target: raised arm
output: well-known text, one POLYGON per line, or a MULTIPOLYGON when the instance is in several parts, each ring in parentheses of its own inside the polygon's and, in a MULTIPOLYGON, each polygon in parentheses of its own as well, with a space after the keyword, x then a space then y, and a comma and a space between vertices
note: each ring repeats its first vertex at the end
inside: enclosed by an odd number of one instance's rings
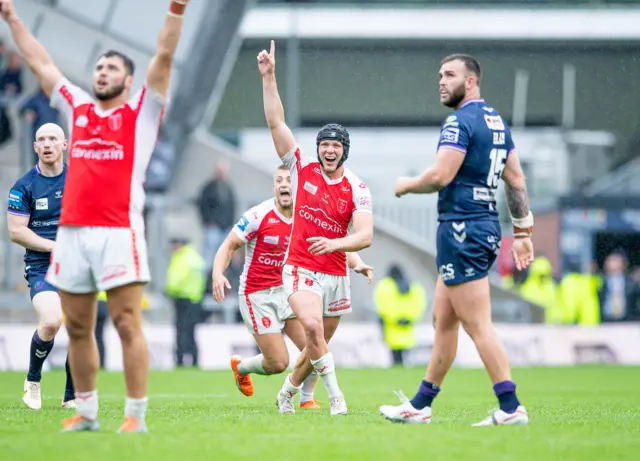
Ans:
POLYGON ((11 241, 20 245, 27 249, 42 252, 51 252, 55 246, 55 242, 41 237, 34 233, 28 226, 30 217, 28 215, 24 216, 10 213, 7 213, 7 220, 9 233, 11 241))
POLYGON ((55 86, 62 77, 62 74, 55 64, 50 56, 45 49, 32 34, 16 13, 13 4, 13 0, 0 0, 0 13, 8 25, 15 43, 21 55, 31 70, 36 76, 45 93, 50 97, 55 86))
POLYGON ((146 81, 147 87, 153 90, 165 99, 168 92, 172 65, 175 53, 181 34, 184 13, 189 0, 171 0, 169 10, 167 13, 164 25, 160 32, 157 44, 156 52, 151 61, 147 72, 146 81))
POLYGON ((270 51, 262 50, 257 57, 259 70, 262 76, 263 92, 263 101, 266 120, 272 135, 277 154, 281 158, 294 149, 297 145, 292 132, 285 122, 284 109, 278 91, 275 74, 275 43, 272 39, 270 51))

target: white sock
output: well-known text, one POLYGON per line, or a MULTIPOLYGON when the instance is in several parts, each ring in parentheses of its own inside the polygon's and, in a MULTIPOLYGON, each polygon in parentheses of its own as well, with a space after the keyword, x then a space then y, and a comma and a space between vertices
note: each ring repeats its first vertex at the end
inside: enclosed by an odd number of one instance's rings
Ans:
POLYGON ((139 420, 144 420, 147 408, 148 399, 147 397, 139 398, 133 398, 127 397, 125 403, 125 417, 131 417, 135 418, 139 420))
POLYGON ((343 395, 339 388, 335 371, 335 366, 333 356, 331 352, 330 352, 317 360, 310 360, 317 374, 319 374, 328 393, 330 399, 343 396, 343 395))
POLYGON ((88 420, 95 421, 98 417, 98 411, 99 407, 98 402, 98 395, 97 390, 86 392, 75 392, 76 401, 77 409, 77 414, 88 420))
POLYGON ((285 380, 280 392, 285 393, 290 393, 292 397, 297 394, 300 390, 302 386, 298 387, 295 387, 290 380, 291 374, 289 374, 285 379, 285 380))
POLYGON ((261 354, 248 358, 243 358, 241 362, 239 363, 237 368, 240 374, 244 375, 248 374, 253 373, 261 375, 266 375, 262 363, 264 358, 262 354, 261 354))
POLYGON ((307 377, 303 383, 301 392, 300 401, 302 403, 314 400, 314 392, 317 382, 320 376, 314 371, 307 377))

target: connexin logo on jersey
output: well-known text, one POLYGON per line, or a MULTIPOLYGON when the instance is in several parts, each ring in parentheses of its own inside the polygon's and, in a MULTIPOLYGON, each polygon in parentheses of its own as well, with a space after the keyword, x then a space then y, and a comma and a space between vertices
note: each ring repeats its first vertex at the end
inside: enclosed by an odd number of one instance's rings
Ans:
POLYGON ((299 212, 299 216, 308 221, 313 222, 317 226, 324 230, 329 230, 327 231, 333 232, 339 235, 343 235, 344 233, 342 226, 328 218, 323 210, 315 208, 311 208, 305 205, 300 208, 299 212), (326 215, 324 220, 316 215, 320 213, 326 215))
POLYGON ((258 263, 266 265, 272 267, 284 267, 284 259, 285 253, 279 253, 275 254, 269 253, 263 253, 258 258, 258 263))
POLYGON ((79 140, 74 142, 70 154, 72 158, 82 158, 92 160, 124 160, 124 149, 121 144, 111 141, 107 141, 97 138, 93 138, 88 140, 79 140))

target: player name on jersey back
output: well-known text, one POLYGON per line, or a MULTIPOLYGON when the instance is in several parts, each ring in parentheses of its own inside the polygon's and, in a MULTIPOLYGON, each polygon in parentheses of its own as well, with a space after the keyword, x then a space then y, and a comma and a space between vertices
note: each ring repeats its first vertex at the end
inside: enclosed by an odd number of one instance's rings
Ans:
POLYGON ((282 285, 282 273, 286 252, 289 246, 292 220, 279 213, 273 197, 246 211, 233 228, 234 233, 247 244, 244 268, 240 280, 239 294, 248 294, 277 287, 282 285))
POLYGON ((465 153, 465 157, 459 171, 451 183, 439 192, 438 201, 439 221, 478 219, 497 220, 496 193, 509 153, 515 149, 509 127, 498 113, 481 99, 474 99, 466 102, 455 112, 446 118, 441 130, 438 149, 450 149, 465 153))
POLYGON ((372 200, 369 188, 349 170, 345 168, 343 177, 330 180, 323 172, 318 161, 309 161, 301 156, 300 149, 296 148, 284 156, 281 160, 290 168, 292 187, 295 202, 293 230, 286 263, 322 273, 343 276, 349 274, 345 252, 335 252, 318 256, 312 255, 307 249, 312 245, 306 239, 313 237, 322 237, 330 239, 344 238, 349 231, 354 214, 360 212, 372 213, 372 200))
POLYGON ((160 96, 146 86, 127 103, 107 111, 102 111, 87 93, 64 78, 56 85, 51 98, 52 106, 58 109, 66 120, 70 137, 68 177, 63 200, 60 225, 141 228, 143 224, 142 213, 145 196, 143 186, 150 157, 154 149, 165 103, 160 96))

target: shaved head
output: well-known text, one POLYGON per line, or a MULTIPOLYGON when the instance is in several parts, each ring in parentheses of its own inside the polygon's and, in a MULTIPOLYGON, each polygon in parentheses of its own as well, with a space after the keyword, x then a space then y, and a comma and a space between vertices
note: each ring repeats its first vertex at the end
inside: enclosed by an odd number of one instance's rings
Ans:
POLYGON ((48 123, 43 125, 38 129, 36 133, 36 137, 35 142, 44 137, 55 136, 59 141, 63 141, 65 139, 65 135, 63 129, 59 125, 52 123, 48 123))

